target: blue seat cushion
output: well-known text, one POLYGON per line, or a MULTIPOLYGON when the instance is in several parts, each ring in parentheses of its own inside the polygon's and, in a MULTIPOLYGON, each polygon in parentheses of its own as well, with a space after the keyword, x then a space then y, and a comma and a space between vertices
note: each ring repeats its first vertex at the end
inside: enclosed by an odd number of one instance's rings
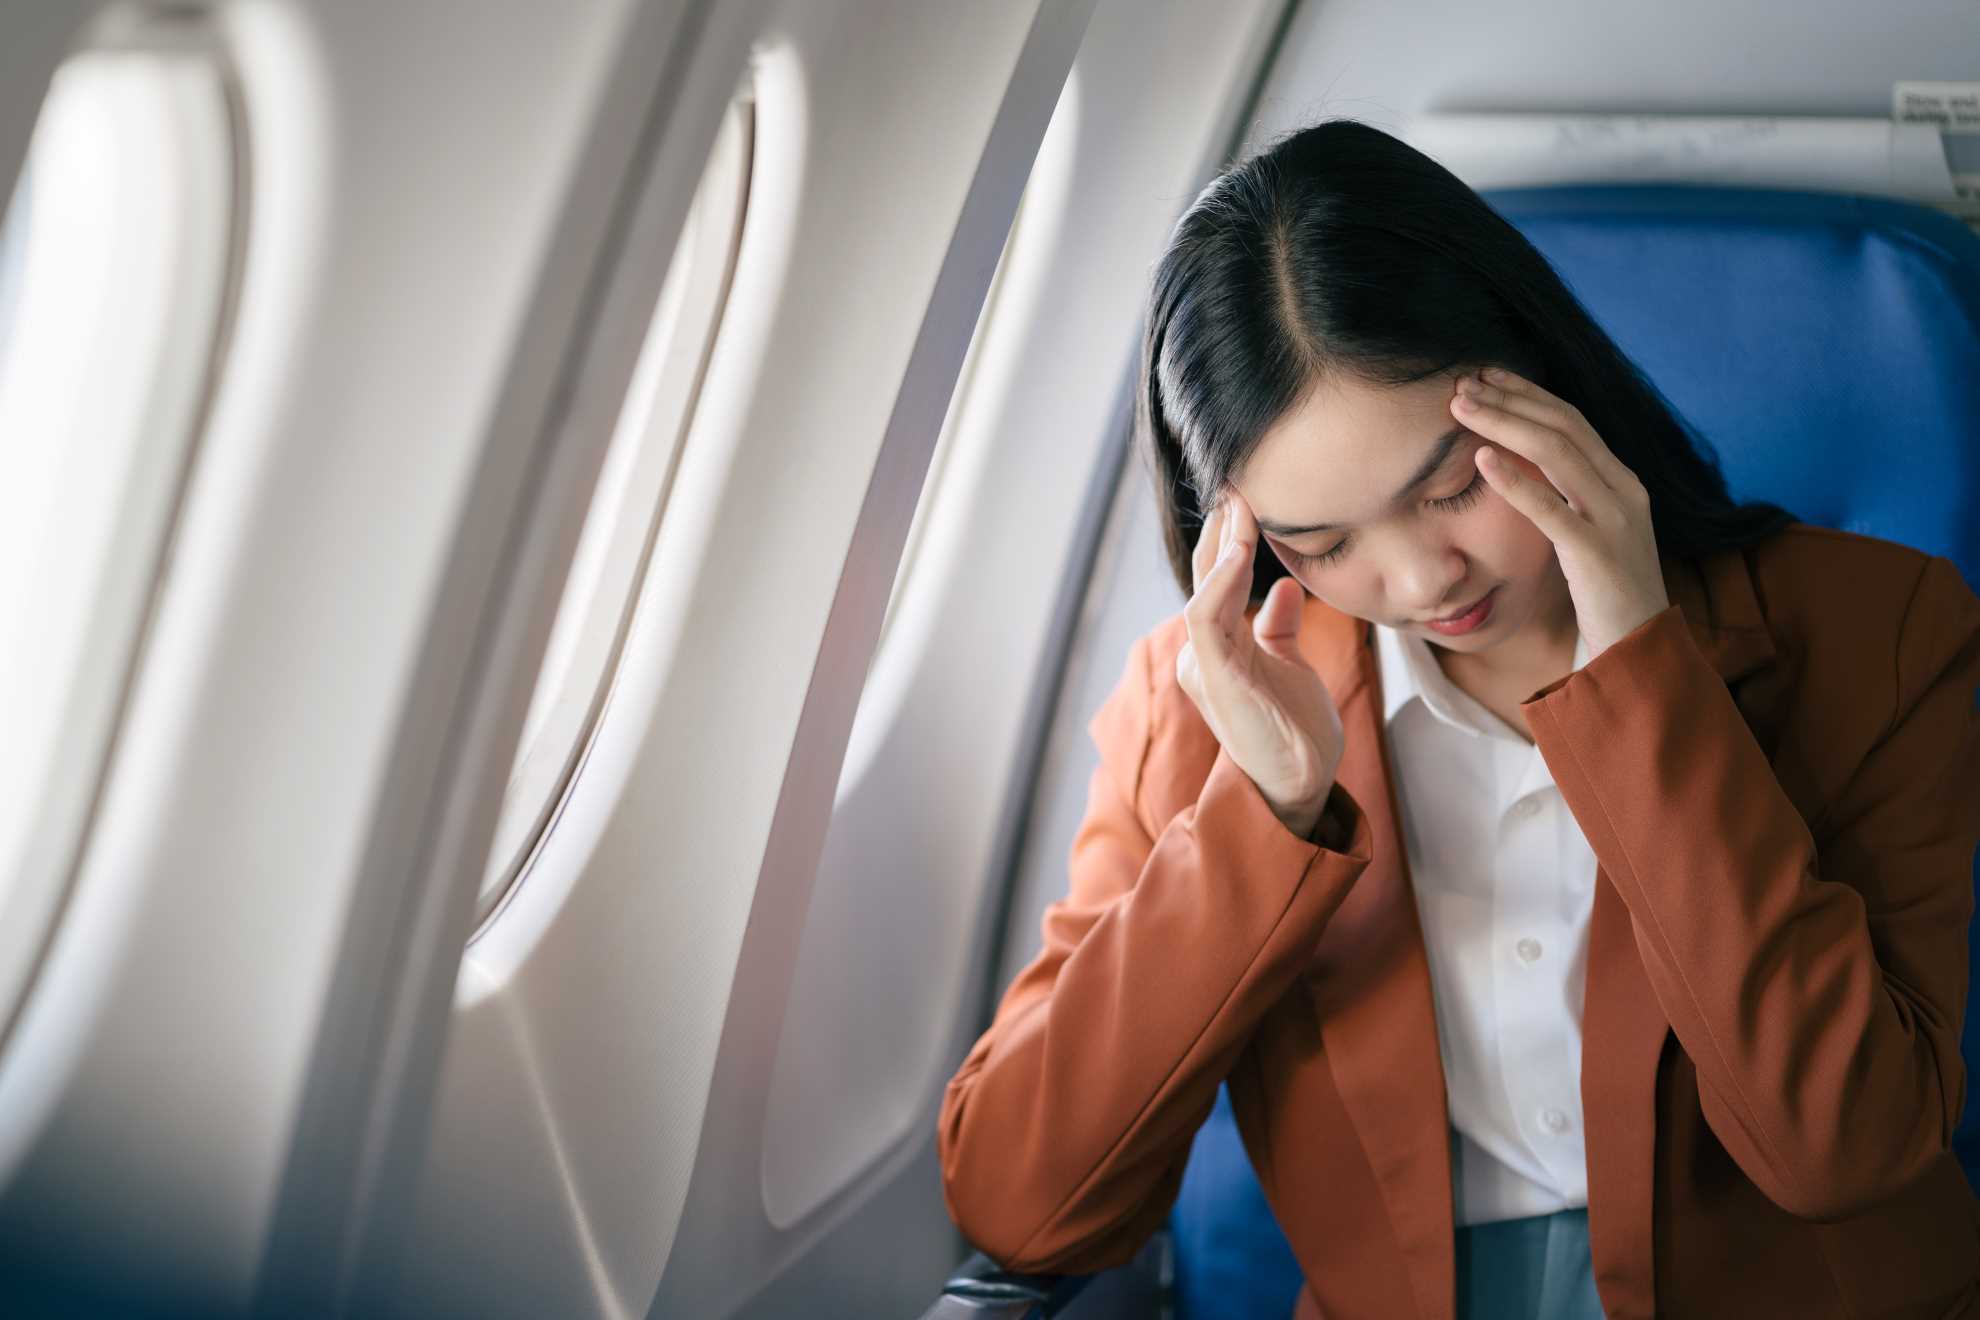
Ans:
POLYGON ((1290 1317, 1304 1276, 1267 1202, 1238 1132, 1227 1086, 1220 1086, 1214 1108, 1196 1136, 1176 1206, 1170 1218, 1174 1266, 1174 1313, 1178 1320, 1246 1320, 1290 1317))
POLYGON ((1485 198, 1538 248, 1599 323, 1691 424, 1717 456, 1734 498, 1774 500, 1811 523, 1889 539, 1952 558, 1972 582, 1980 579, 1980 237, 1952 216, 1908 203, 1858 195, 1657 185, 1511 189, 1488 192, 1485 198))

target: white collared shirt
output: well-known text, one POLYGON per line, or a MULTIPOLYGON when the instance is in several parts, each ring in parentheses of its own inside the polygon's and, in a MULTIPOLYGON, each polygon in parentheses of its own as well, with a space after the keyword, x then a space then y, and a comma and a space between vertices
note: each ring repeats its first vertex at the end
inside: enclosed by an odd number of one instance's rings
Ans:
MULTIPOLYGON (((1538 1215, 1588 1204, 1581 1098, 1581 1017, 1596 860, 1537 747, 1448 680, 1425 639, 1375 624, 1386 728, 1401 808, 1401 828, 1430 967, 1453 1145, 1454 1215, 1459 1226, 1538 1215)), ((1579 670, 1589 659, 1585 640, 1578 638, 1572 669, 1579 670)))

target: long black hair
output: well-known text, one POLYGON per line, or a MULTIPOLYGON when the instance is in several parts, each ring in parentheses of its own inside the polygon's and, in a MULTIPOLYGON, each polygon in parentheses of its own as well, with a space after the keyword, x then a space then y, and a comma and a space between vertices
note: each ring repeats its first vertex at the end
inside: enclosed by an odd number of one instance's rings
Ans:
MULTIPOLYGON (((1451 172, 1399 139, 1351 119, 1333 119, 1286 134, 1214 178, 1177 222, 1153 273, 1142 352, 1135 444, 1155 486, 1167 556, 1185 598, 1193 592, 1191 553, 1206 515, 1264 434, 1322 376, 1337 372, 1375 384, 1402 385, 1457 366, 1502 365, 1576 406, 1608 447, 1647 487, 1659 554, 1690 558, 1759 541, 1797 518, 1774 503, 1733 503, 1715 458, 1652 384, 1599 327, 1532 243, 1451 172)), ((1261 536, 1249 596, 1254 605, 1286 570, 1261 536)))

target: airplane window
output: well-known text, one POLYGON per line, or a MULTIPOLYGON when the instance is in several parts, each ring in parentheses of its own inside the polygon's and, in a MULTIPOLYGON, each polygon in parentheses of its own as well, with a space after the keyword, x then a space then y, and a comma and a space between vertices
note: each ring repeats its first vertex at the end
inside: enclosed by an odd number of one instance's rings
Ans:
POLYGON ((0 631, 0 727, 6 730, 7 756, 0 759, 0 1018, 19 994, 77 856, 158 575, 174 506, 186 476, 222 340, 232 246, 234 132, 216 55, 181 36, 166 48, 146 49, 138 33, 118 48, 80 50, 53 75, 0 234, 0 631))
POLYGON ((888 654, 889 639, 897 636, 902 600, 927 529, 929 511, 955 448, 958 420, 965 413, 971 382, 975 378, 986 327, 996 304, 1028 194, 1022 195, 986 294, 933 451, 897 565, 889 599, 869 664, 867 680, 848 740, 834 803, 842 803, 854 790, 879 749, 893 705, 886 697, 888 686, 881 658, 888 654))
MULTIPOLYGON (((980 373, 987 330, 1008 284, 1007 275, 1029 203, 1038 191, 1041 178, 1049 191, 1062 187, 1077 120, 1079 74, 1076 68, 1062 89, 1055 116, 1020 198, 984 300, 929 464, 902 549, 843 761, 835 796, 835 810, 843 806, 867 772, 884 741, 911 657, 901 654, 916 648, 902 645, 902 621, 912 582, 918 582, 914 568, 927 558, 931 514, 956 469, 966 465, 957 455, 957 435, 969 414, 968 401, 980 373)), ((989 439, 979 417, 979 445, 989 439)))
POLYGON ((1080 77, 1075 64, 1035 156, 985 295, 897 567, 889 609, 855 713, 809 905, 770 1084, 765 1123, 763 1193, 766 1213, 779 1226, 799 1223, 899 1144, 925 1138, 923 1101, 941 1065, 941 1051, 957 1015, 977 890, 928 879, 950 861, 941 850, 942 825, 933 811, 946 777, 930 743, 952 730, 953 715, 924 643, 947 594, 978 591, 982 565, 966 544, 979 465, 1008 431, 1001 402, 1026 386, 1012 378, 1013 343, 1046 315, 1053 242, 1068 213, 1080 137, 1080 77), (885 949, 853 961, 842 956, 882 908, 891 937, 885 949))
POLYGON ((574 779, 605 701, 662 506, 727 295, 743 221, 753 132, 753 95, 745 89, 724 121, 675 250, 587 513, 513 763, 480 893, 479 918, 490 919, 529 863, 574 779))
POLYGON ((983 332, 1003 286, 1013 240, 1023 219, 1026 191, 1021 198, 986 295, 939 435, 923 481, 922 496, 918 501, 897 566, 895 578, 875 649, 876 656, 886 644, 889 633, 898 616, 901 599, 926 528, 931 493, 938 489, 957 431, 957 418, 962 414, 979 361, 983 332))

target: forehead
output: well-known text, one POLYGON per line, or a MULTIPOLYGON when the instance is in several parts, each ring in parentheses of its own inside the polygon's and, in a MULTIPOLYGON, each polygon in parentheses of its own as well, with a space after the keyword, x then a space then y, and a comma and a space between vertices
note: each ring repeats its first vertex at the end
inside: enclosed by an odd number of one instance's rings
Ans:
POLYGON ((1282 524, 1349 523, 1380 515, 1395 491, 1412 476, 1431 444, 1457 423, 1448 406, 1452 393, 1452 373, 1443 373, 1406 385, 1381 385, 1344 377, 1323 377, 1295 407, 1269 427, 1233 483, 1260 518, 1282 524))

